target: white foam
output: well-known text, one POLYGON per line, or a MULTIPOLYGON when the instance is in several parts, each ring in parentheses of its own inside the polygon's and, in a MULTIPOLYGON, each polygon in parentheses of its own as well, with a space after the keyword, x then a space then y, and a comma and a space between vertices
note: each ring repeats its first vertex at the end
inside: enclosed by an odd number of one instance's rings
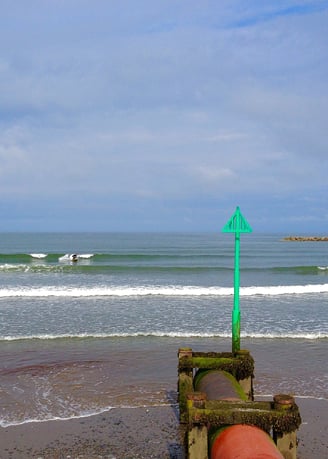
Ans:
MULTIPOLYGON (((38 288, 32 287, 8 288, 0 289, 0 297, 4 298, 7 297, 95 297, 114 296, 118 297, 155 296, 176 296, 174 297, 189 296, 195 297, 202 296, 232 296, 234 292, 233 288, 221 287, 181 286, 158 286, 154 285, 146 286, 139 286, 135 287, 121 285, 123 286, 112 286, 90 287, 85 288, 68 286, 60 288, 53 286, 47 286, 38 288)), ((297 295, 328 292, 328 284, 311 284, 309 285, 269 286, 258 286, 242 287, 240 290, 240 296, 250 296, 263 295, 267 296, 288 295, 297 295)))
MULTIPOLYGON (((119 338, 134 338, 143 337, 166 338, 231 338, 231 333, 207 333, 201 332, 155 331, 151 331, 147 332, 121 333, 93 333, 63 334, 58 334, 54 335, 50 334, 26 335, 0 336, 0 340, 5 341, 32 340, 42 340, 77 339, 96 339, 119 338)), ((260 339, 294 339, 309 340, 328 339, 328 333, 294 333, 290 332, 282 333, 253 333, 241 332, 241 338, 260 339)))
MULTIPOLYGON (((294 395, 294 398, 297 399, 306 399, 322 401, 328 401, 328 400, 326 397, 322 397, 305 395, 294 395)), ((265 394, 257 393, 256 396, 256 401, 259 401, 260 398, 268 398, 273 399, 273 398, 275 394, 265 394)))
POLYGON ((115 407, 106 407, 97 411, 91 411, 83 412, 78 414, 65 417, 65 416, 61 417, 57 416, 49 416, 40 419, 36 418, 30 418, 21 420, 11 421, 4 419, 0 420, 0 427, 6 427, 22 425, 32 423, 39 423, 53 421, 62 421, 67 420, 78 419, 98 415, 103 413, 109 411, 115 407))
POLYGON ((46 258, 47 256, 47 254, 41 253, 32 253, 29 255, 33 258, 40 259, 46 258))
MULTIPOLYGON (((89 259, 93 257, 95 255, 90 253, 86 253, 84 254, 74 254, 75 259, 89 259)), ((63 262, 72 261, 72 258, 73 254, 70 254, 68 253, 58 258, 58 261, 63 262)))
POLYGON ((58 258, 60 259, 57 259, 61 262, 63 261, 67 262, 65 261, 71 261, 71 257, 70 259, 71 255, 70 254, 66 254, 64 255, 58 258))
POLYGON ((54 416, 49 415, 44 418, 31 418, 20 420, 14 420, 10 421, 5 419, 0 419, 0 426, 5 428, 9 427, 33 423, 40 423, 52 421, 63 421, 67 420, 80 419, 89 417, 94 416, 108 412, 114 409, 130 409, 147 408, 167 406, 172 406, 171 404, 165 403, 157 403, 159 404, 144 405, 146 404, 136 405, 126 405, 105 407, 98 410, 94 410, 86 411, 66 417, 54 416))
POLYGON ((12 264, 6 263, 1 265, 0 266, 0 270, 3 271, 27 271, 29 270, 29 266, 24 264, 12 264))

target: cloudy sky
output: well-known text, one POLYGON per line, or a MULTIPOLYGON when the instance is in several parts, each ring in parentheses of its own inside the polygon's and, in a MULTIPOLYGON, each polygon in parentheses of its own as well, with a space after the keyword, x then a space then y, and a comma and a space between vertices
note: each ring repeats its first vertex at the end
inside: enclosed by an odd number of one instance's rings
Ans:
POLYGON ((0 231, 220 231, 238 205, 255 232, 328 233, 328 28, 328 1, 314 0, 0 0, 0 231))

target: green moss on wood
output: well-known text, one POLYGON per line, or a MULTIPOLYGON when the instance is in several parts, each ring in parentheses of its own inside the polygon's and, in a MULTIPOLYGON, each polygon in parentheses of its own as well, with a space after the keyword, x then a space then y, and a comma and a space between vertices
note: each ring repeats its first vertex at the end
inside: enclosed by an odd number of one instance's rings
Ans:
POLYGON ((182 373, 179 375, 178 384, 178 396, 180 415, 180 421, 185 423, 188 419, 187 408, 187 395, 192 392, 193 392, 193 383, 192 376, 191 378, 188 374, 182 373))
POLYGON ((249 402, 248 408, 243 408, 243 403, 235 402, 225 402, 220 409, 210 409, 207 402, 205 409, 200 409, 192 408, 188 410, 188 417, 190 426, 194 423, 210 425, 213 428, 218 428, 227 425, 243 424, 254 425, 269 433, 271 429, 282 434, 292 432, 297 430, 301 424, 301 418, 297 405, 293 406, 290 410, 286 411, 270 410, 264 410, 254 409, 253 402, 249 402))
POLYGON ((235 356, 231 353, 199 353, 193 352, 192 357, 183 357, 179 359, 179 371, 191 369, 216 369, 225 371, 233 375, 238 380, 246 379, 246 378, 254 376, 254 360, 250 354, 235 356))
POLYGON ((292 432, 296 430, 301 426, 302 420, 298 409, 295 404, 288 412, 274 411, 275 414, 272 421, 272 426, 274 431, 281 434, 286 433, 292 432))

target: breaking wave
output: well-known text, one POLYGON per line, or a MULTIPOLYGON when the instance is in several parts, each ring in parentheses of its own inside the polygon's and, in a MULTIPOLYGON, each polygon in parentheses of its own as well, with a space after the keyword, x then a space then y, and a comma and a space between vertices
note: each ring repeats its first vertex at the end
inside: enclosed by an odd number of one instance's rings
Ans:
MULTIPOLYGON (((199 286, 180 286, 176 285, 168 286, 153 285, 145 286, 135 286, 124 285, 120 286, 80 287, 57 287, 53 286, 35 287, 4 288, 0 289, 0 298, 21 297, 107 297, 136 297, 153 295, 154 296, 187 297, 210 296, 232 296, 235 289, 227 287, 217 287, 211 286, 207 287, 199 286)), ((328 292, 328 284, 310 284, 308 285, 289 285, 267 286, 252 286, 240 288, 240 296, 252 296, 263 295, 267 296, 288 295, 319 294, 328 292)))

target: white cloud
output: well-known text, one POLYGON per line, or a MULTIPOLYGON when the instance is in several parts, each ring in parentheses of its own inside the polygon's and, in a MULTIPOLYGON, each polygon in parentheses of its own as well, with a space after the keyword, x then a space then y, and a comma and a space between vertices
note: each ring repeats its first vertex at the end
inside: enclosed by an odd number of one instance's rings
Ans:
POLYGON ((217 167, 217 166, 212 167, 210 166, 198 166, 194 173, 198 176, 200 180, 210 183, 215 182, 215 183, 235 179, 238 176, 230 169, 217 167))

